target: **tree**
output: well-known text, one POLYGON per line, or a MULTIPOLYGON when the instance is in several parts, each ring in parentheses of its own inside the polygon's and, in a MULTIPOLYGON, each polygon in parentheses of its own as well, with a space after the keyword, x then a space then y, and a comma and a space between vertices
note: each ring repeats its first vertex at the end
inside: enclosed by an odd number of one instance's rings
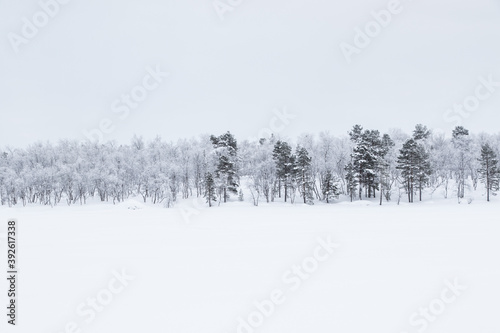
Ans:
POLYGON ((358 178, 356 171, 352 162, 352 161, 346 165, 345 170, 346 173, 345 176, 347 190, 351 203, 353 200, 358 184, 357 180, 358 178))
POLYGON ((397 161, 398 164, 397 169, 401 169, 401 174, 404 180, 409 202, 413 202, 415 189, 419 188, 419 196, 421 202, 422 198, 422 190, 427 181, 431 171, 429 157, 422 145, 419 145, 415 139, 411 138, 404 143, 397 161))
POLYGON ((413 132, 413 137, 415 141, 425 140, 429 138, 431 133, 430 132, 427 127, 421 124, 417 124, 413 132))
POLYGON ((205 175, 204 181, 204 185, 205 189, 204 196, 206 199, 206 201, 209 205, 209 207, 212 207, 212 202, 213 202, 217 201, 216 192, 215 182, 212 173, 208 172, 205 175))
POLYGON ((273 158, 276 164, 276 169, 278 180, 278 188, 280 198, 281 196, 281 184, 283 184, 284 190, 284 200, 286 203, 288 196, 288 189, 294 190, 293 185, 293 179, 295 175, 295 157, 292 153, 292 150, 289 144, 286 142, 278 140, 274 147, 273 154, 273 158))
POLYGON ((490 192, 495 195, 495 193, 499 188, 500 172, 498 168, 498 160, 496 154, 488 143, 482 145, 481 152, 481 156, 478 160, 480 163, 480 169, 478 169, 479 177, 481 182, 485 184, 487 192, 487 201, 490 201, 490 192))
POLYGON ((313 203, 313 180, 311 176, 311 158, 308 153, 306 149, 302 147, 297 147, 296 154, 296 164, 295 173, 298 177, 299 188, 303 199, 304 203, 313 203))
POLYGON ((389 175, 391 162, 386 158, 390 150, 395 146, 394 142, 388 134, 384 134, 381 140, 380 145, 380 149, 378 153, 377 168, 379 173, 380 199, 380 205, 382 205, 382 200, 384 193, 384 188, 390 188, 388 179, 389 175))
POLYGON ((417 187, 419 191, 419 201, 422 201, 422 191, 424 187, 428 184, 429 180, 429 176, 431 175, 432 171, 430 162, 429 155, 425 150, 425 148, 421 145, 417 145, 417 171, 416 173, 417 187))
POLYGON ((401 174, 405 182, 406 191, 408 195, 408 201, 413 203, 413 197, 415 181, 415 177, 417 172, 417 149, 418 145, 414 139, 408 139, 403 145, 397 160, 398 165, 397 168, 401 170, 401 174))
POLYGON ((349 135, 354 145, 351 156, 353 166, 356 171, 357 181, 359 185, 359 199, 362 200, 362 190, 365 189, 365 197, 369 198, 373 195, 375 198, 375 192, 378 188, 377 177, 377 162, 379 157, 381 144, 379 131, 373 130, 365 130, 359 125, 355 125, 349 135))
POLYGON ((472 159, 471 156, 471 141, 469 135, 469 131, 461 126, 457 126, 452 132, 452 141, 454 149, 455 155, 455 172, 457 183, 457 197, 459 201, 464 197, 465 193, 465 188, 467 176, 466 172, 469 168, 472 159))
POLYGON ((276 165, 273 156, 274 138, 272 135, 270 139, 262 139, 257 143, 251 143, 244 141, 242 146, 243 154, 242 158, 248 162, 243 163, 244 174, 248 175, 251 181, 249 185, 255 206, 258 204, 258 196, 262 193, 268 203, 274 199, 275 191, 274 191, 276 180, 276 165))
POLYGON ((228 195, 227 191, 237 194, 239 184, 236 166, 237 154, 237 142, 233 135, 229 132, 228 132, 218 137, 211 135, 210 139, 213 145, 216 150, 216 154, 218 158, 218 162, 215 173, 216 177, 219 180, 221 195, 222 193, 224 202, 226 202, 228 195))
POLYGON ((450 179, 452 179, 454 161, 453 148, 450 141, 446 139, 444 135, 440 134, 432 137, 430 156, 431 166, 434 172, 431 181, 433 185, 433 192, 439 188, 442 188, 444 199, 448 198, 449 184, 450 179))
POLYGON ((323 180, 322 191, 323 197, 326 201, 328 204, 330 198, 338 198, 338 197, 340 193, 338 184, 335 181, 331 171, 329 170, 328 170, 323 180))
POLYGON ((417 166, 415 177, 418 190, 419 190, 419 201, 422 201, 422 191, 425 185, 427 185, 429 181, 429 177, 432 172, 430 161, 430 157, 427 151, 426 146, 427 141, 431 134, 427 127, 421 124, 417 124, 413 133, 413 138, 417 144, 416 148, 417 166))
POLYGON ((382 142, 380 136, 380 132, 377 130, 366 130, 363 134, 363 143, 365 146, 364 150, 365 154, 363 157, 365 165, 364 171, 365 189, 365 195, 369 198, 376 197, 376 190, 379 190, 378 170, 380 169, 379 164, 383 159, 385 155, 382 148, 382 142))

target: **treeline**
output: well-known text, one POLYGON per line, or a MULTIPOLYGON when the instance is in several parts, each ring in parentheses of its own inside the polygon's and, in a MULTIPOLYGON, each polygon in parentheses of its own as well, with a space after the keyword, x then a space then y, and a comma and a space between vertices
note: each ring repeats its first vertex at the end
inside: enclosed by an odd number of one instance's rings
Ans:
POLYGON ((119 145, 113 142, 103 143, 64 140, 55 145, 48 143, 36 143, 24 149, 5 148, 0 153, 0 204, 8 205, 36 203, 45 205, 68 204, 85 204, 89 198, 98 198, 102 201, 121 202, 128 198, 140 196, 144 201, 171 207, 182 198, 203 197, 209 206, 226 202, 231 197, 243 201, 243 187, 255 206, 262 200, 272 202, 277 200, 312 204, 316 201, 330 202, 344 195, 352 201, 378 197, 379 202, 404 199, 410 202, 421 200, 423 190, 432 194, 439 190, 445 198, 454 195, 460 203, 468 191, 476 190, 479 183, 483 183, 487 201, 499 188, 498 156, 500 147, 500 135, 471 135, 467 129, 459 126, 454 129, 450 139, 433 133, 420 123, 410 135, 394 129, 385 134, 356 125, 343 137, 336 137, 324 132, 315 137, 311 135, 301 135, 295 144, 274 136, 254 142, 245 141, 239 142, 230 132, 217 136, 213 135, 170 143, 157 138, 149 142, 135 136, 128 145, 119 145))

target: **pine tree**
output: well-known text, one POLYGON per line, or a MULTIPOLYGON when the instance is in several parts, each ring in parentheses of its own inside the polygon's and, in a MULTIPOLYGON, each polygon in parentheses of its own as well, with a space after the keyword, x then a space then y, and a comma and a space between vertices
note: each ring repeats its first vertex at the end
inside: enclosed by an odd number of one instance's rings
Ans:
POLYGON ((322 188, 323 196, 327 203, 329 203, 329 199, 332 198, 338 198, 338 197, 340 193, 339 188, 333 177, 332 172, 328 170, 323 180, 322 188))
POLYGON ((313 182, 310 169, 311 165, 311 158, 308 153, 306 149, 302 147, 297 147, 296 156, 296 163, 295 174, 297 175, 300 191, 303 198, 304 203, 313 203, 313 182))
POLYGON ((345 170, 346 174, 345 175, 346 184, 347 188, 347 192, 350 197, 350 201, 352 202, 354 198, 357 187, 358 186, 356 170, 353 165, 352 161, 346 165, 345 170))
POLYGON ((356 171, 357 181, 359 185, 359 199, 362 200, 362 189, 365 188, 365 197, 375 197, 378 186, 377 164, 380 157, 381 144, 382 144, 379 131, 375 130, 365 130, 359 125, 355 125, 350 133, 349 133, 351 141, 355 144, 351 154, 353 166, 356 171))
POLYGON ((419 191, 419 201, 422 201, 422 191, 425 185, 427 185, 429 181, 429 177, 432 172, 430 161, 430 157, 426 149, 426 145, 425 144, 431 133, 426 126, 421 124, 417 124, 413 132, 413 138, 417 144, 417 149, 416 153, 417 157, 417 170, 415 175, 416 183, 417 187, 419 191))
POLYGON ((205 199, 206 197, 206 202, 208 203, 210 208, 212 206, 212 202, 217 201, 216 193, 216 189, 215 182, 213 176, 210 172, 205 173, 204 184, 205 189, 204 194, 205 199))
POLYGON ((226 202, 229 196, 227 192, 231 192, 237 195, 239 183, 236 166, 237 154, 237 142, 233 135, 229 132, 228 132, 218 137, 211 135, 210 139, 216 151, 218 162, 215 173, 216 178, 218 179, 220 184, 224 202, 226 202))
POLYGON ((487 201, 490 201, 490 191, 494 196, 499 187, 500 171, 498 168, 498 160, 496 155, 492 148, 488 144, 484 144, 481 148, 481 156, 478 160, 481 166, 478 171, 480 175, 479 177, 481 182, 485 184, 487 191, 487 201))
MULTIPOLYGON (((354 125, 352 130, 349 134, 350 138, 354 145, 351 155, 351 167, 352 165, 351 175, 354 175, 356 178, 356 186, 360 185, 359 186, 359 200, 363 199, 362 198, 362 187, 364 183, 364 177, 363 179, 365 164, 364 157, 366 148, 363 144, 363 140, 362 135, 363 131, 363 127, 359 125, 354 125)), ((351 192, 351 200, 352 202, 353 196, 351 192)), ((352 181, 351 185, 355 183, 352 181)))
POLYGON ((415 141, 425 140, 429 138, 431 133, 430 132, 427 127, 421 124, 417 124, 413 132, 413 137, 415 141))
POLYGON ((293 177, 295 173, 295 157, 292 152, 290 145, 286 142, 278 140, 275 145, 273 152, 273 158, 276 164, 276 170, 279 184, 278 185, 279 197, 281 197, 281 185, 284 189, 284 201, 287 202, 289 189, 293 190, 293 177))
POLYGON ((417 170, 416 175, 417 185, 419 192, 419 201, 422 201, 422 191, 426 184, 427 185, 429 181, 429 177, 432 172, 429 155, 425 150, 424 146, 418 144, 417 151, 417 170))
POLYGON ((416 175, 418 171, 417 163, 418 157, 418 145, 414 139, 408 139, 403 145, 397 160, 397 169, 401 169, 401 174, 405 182, 406 191, 408 195, 408 201, 413 203, 413 197, 415 182, 416 175))
POLYGON ((452 142, 455 150, 456 158, 456 166, 455 166, 457 182, 457 196, 458 200, 464 197, 465 193, 465 183, 467 178, 466 171, 470 166, 472 158, 471 157, 471 141, 469 137, 469 131, 461 126, 457 126, 452 132, 452 142))
POLYGON ((390 150, 395 146, 394 142, 388 134, 384 134, 381 141, 380 148, 378 156, 377 167, 379 173, 380 191, 380 205, 382 205, 382 200, 384 193, 384 188, 387 187, 387 181, 389 170, 390 163, 387 157, 390 150))
POLYGON ((364 194, 369 198, 376 197, 376 190, 379 190, 379 182, 378 178, 379 176, 378 171, 380 168, 379 164, 382 160, 385 154, 383 151, 381 138, 380 137, 380 132, 377 130, 370 130, 364 132, 363 138, 365 143, 368 148, 366 150, 365 161, 366 159, 365 180, 367 189, 367 193, 364 194))

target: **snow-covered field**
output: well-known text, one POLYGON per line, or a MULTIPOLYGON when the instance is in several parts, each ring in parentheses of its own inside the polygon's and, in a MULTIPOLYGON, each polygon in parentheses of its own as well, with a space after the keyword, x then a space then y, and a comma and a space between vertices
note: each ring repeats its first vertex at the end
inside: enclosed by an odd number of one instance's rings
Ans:
MULTIPOLYGON (((379 206, 374 202, 365 202, 307 205, 277 203, 255 207, 248 203, 234 202, 211 208, 191 207, 190 201, 181 208, 168 209, 128 201, 119 205, 97 204, 78 206, 0 208, 2 224, 0 231, 5 236, 7 218, 17 218, 20 226, 20 266, 18 326, 6 325, 5 306, 2 315, 1 331, 30 333, 123 332, 227 333, 234 332, 305 333, 363 332, 398 333, 402 332, 497 333, 500 329, 500 241, 499 202, 488 203, 477 200, 469 204, 450 199, 445 201, 379 206)), ((1 303, 5 304, 6 280, 2 279, 1 303)), ((0 237, 3 262, 6 257, 5 237, 0 237)))

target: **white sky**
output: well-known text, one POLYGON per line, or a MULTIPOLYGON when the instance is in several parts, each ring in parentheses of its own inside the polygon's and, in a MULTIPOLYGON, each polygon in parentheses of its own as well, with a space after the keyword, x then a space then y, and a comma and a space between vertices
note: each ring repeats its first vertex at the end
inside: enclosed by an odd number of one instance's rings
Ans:
MULTIPOLYGON (((5 0, 0 3, 0 145, 24 146, 38 140, 56 141, 61 138, 84 139, 83 131, 96 128, 102 119, 110 118, 115 129, 104 137, 127 143, 134 134, 150 138, 159 135, 168 140, 196 136, 202 133, 220 134, 230 129, 239 139, 254 137, 273 120, 273 109, 285 107, 296 116, 280 133, 289 136, 296 136, 304 132, 317 133, 324 130, 340 135, 345 134, 355 123, 383 131, 395 126, 409 132, 417 122, 450 131, 457 123, 444 121, 443 115, 448 108, 474 94, 480 76, 493 78, 500 83, 500 2, 496 0, 455 1, 401 0, 402 13, 393 16, 390 24, 348 63, 339 48, 341 42, 353 43, 355 26, 362 27, 372 19, 369 12, 386 8, 389 1, 379 0, 245 0, 221 20, 214 9, 212 0, 145 0, 141 1, 119 0, 90 1, 70 0, 27 44, 19 45, 19 52, 15 53, 7 36, 11 32, 21 35, 24 17, 30 18, 41 9, 36 0, 5 0), (111 107, 113 102, 142 82, 148 66, 157 66, 171 75, 122 121, 111 107)), ((500 126, 500 86, 467 118, 463 118, 463 125, 473 131, 499 132, 500 126)))

